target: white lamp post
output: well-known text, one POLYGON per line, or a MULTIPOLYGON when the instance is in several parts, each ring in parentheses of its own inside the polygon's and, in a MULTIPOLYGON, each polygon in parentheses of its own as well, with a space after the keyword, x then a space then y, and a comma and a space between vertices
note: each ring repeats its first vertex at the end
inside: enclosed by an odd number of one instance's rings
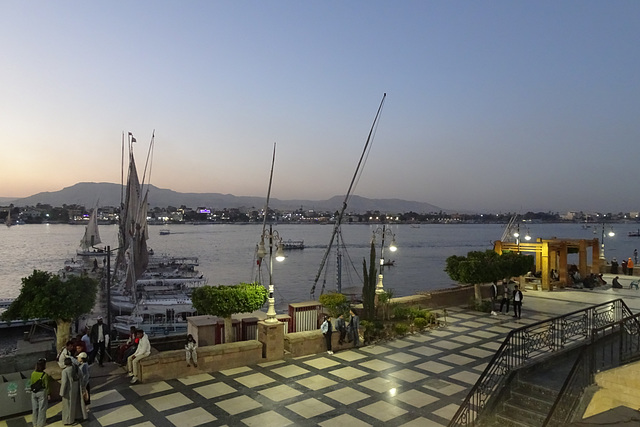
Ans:
POLYGON ((261 235, 257 255, 261 263, 266 254, 265 239, 268 239, 269 251, 269 278, 268 299, 269 305, 268 307, 266 323, 277 323, 275 307, 274 289, 274 285, 272 277, 273 262, 273 247, 276 246, 276 261, 281 262, 285 259, 282 240, 276 230, 273 230, 271 224, 267 232, 266 228, 261 235))
POLYGON ((375 245, 375 238, 376 234, 380 234, 382 239, 381 241, 380 262, 380 273, 378 276, 378 281, 376 285, 375 293, 380 294, 384 292, 383 285, 383 271, 385 262, 384 255, 384 245, 385 235, 388 234, 392 239, 391 243, 389 246, 390 252, 395 252, 397 248, 395 240, 395 234, 392 233, 391 230, 387 229, 384 223, 382 228, 378 227, 373 233, 372 241, 375 245))
MULTIPOLYGON (((601 243, 600 258, 600 259, 605 260, 605 225, 603 221, 602 226, 601 243)), ((611 228, 609 232, 608 231, 608 236, 611 237, 615 236, 615 234, 611 228)))

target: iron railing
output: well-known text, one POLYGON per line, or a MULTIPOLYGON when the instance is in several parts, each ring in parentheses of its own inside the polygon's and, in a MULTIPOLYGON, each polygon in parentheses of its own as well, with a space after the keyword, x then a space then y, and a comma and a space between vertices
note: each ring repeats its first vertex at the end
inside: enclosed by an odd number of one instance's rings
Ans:
POLYGON ((591 342, 576 361, 571 371, 559 393, 542 427, 564 426, 569 423, 585 389, 594 383, 595 374, 600 371, 610 369, 640 359, 640 313, 625 318, 613 323, 594 329, 591 334, 591 342))
POLYGON ((449 427, 460 426, 474 426, 490 399, 502 386, 507 375, 514 370, 550 354, 575 346, 590 342, 592 330, 610 325, 626 317, 633 315, 621 298, 593 306, 550 319, 512 330, 507 336, 502 344, 477 381, 448 425, 449 427))

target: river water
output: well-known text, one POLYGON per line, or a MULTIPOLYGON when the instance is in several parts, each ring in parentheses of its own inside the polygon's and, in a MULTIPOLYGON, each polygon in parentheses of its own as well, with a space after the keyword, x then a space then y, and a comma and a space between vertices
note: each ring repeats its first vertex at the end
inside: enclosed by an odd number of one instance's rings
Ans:
MULTIPOLYGON (((416 292, 452 286, 452 282, 444 271, 446 257, 453 255, 466 255, 468 251, 491 249, 493 241, 501 238, 505 226, 498 224, 423 224, 419 226, 401 225, 386 226, 395 235, 398 249, 393 255, 388 249, 389 237, 385 240, 385 258, 395 260, 395 266, 384 268, 384 287, 393 289, 396 296, 410 295, 416 292)), ((207 278, 210 285, 230 285, 254 280, 256 272, 255 251, 261 232, 261 224, 234 225, 230 224, 213 224, 209 225, 184 225, 150 226, 148 244, 157 254, 166 253, 176 256, 199 256, 199 269, 207 278), (169 228, 170 235, 159 235, 160 228, 169 228)), ((85 228, 81 226, 59 224, 0 227, 0 299, 19 296, 21 279, 31 274, 34 269, 56 272, 62 267, 65 260, 74 257, 85 228)), ((277 224, 274 228, 284 240, 304 240, 305 249, 286 251, 286 261, 280 263, 274 262, 272 279, 275 285, 276 304, 279 312, 290 303, 310 300, 310 292, 333 229, 332 225, 277 224)), ((368 263, 371 237, 379 225, 343 225, 342 234, 347 246, 343 261, 342 288, 361 287, 362 263, 365 257, 368 263)), ((530 224, 520 229, 523 235, 528 226, 532 238, 601 238, 602 227, 598 224, 586 229, 579 224, 530 224)), ((638 230, 637 223, 611 224, 617 236, 605 239, 606 259, 617 257, 618 261, 633 256, 633 251, 640 246, 640 237, 628 237, 628 232, 638 230)), ((317 299, 325 277, 327 290, 336 290, 335 256, 328 258, 327 274, 320 277, 315 295, 317 299)), ((117 247, 117 225, 99 226, 103 243, 117 247)), ((577 263, 577 255, 570 255, 569 263, 577 263)), ((380 238, 378 234, 376 248, 379 257, 380 238)))

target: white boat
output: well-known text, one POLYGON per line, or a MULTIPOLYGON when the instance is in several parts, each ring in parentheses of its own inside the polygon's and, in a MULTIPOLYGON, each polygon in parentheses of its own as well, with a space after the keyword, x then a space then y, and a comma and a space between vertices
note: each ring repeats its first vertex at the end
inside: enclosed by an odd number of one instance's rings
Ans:
POLYGON ((7 227, 11 227, 12 223, 11 216, 11 207, 10 207, 7 213, 6 219, 5 220, 5 224, 7 227))
POLYGON ((283 245, 283 249, 286 250, 304 249, 304 241, 302 240, 296 241, 292 240, 282 241, 283 245))
MULTIPOLYGON (((146 242, 148 238, 147 209, 148 183, 139 183, 133 152, 133 136, 129 133, 129 164, 125 200, 120 219, 119 248, 116 263, 117 284, 112 286, 110 306, 118 314, 114 327, 119 333, 128 334, 131 326, 141 328, 150 335, 161 334, 166 335, 179 333, 185 335, 187 326, 186 317, 195 314, 190 296, 193 289, 204 285, 208 282, 195 268, 198 264, 198 257, 176 257, 165 254, 155 256, 147 247, 146 242)), ((170 234, 169 229, 161 229, 160 235, 170 234)))
POLYGON ((97 204, 96 206, 91 214, 82 239, 80 242, 80 248, 76 252, 78 256, 103 257, 107 256, 107 251, 103 248, 96 248, 96 245, 100 244, 101 240, 98 227, 97 210, 97 204))

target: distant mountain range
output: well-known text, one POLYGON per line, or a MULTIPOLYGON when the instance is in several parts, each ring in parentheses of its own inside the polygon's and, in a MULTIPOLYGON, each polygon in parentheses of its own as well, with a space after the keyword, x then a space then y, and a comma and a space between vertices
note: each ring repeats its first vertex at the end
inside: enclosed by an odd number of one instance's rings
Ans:
MULTIPOLYGON (((0 196, 0 203, 7 205, 12 203, 17 206, 34 206, 39 203, 54 206, 77 204, 90 208, 98 202, 100 206, 119 206, 122 186, 119 184, 82 182, 55 192, 42 192, 28 197, 15 199, 0 196)), ((151 207, 165 207, 170 206, 179 207, 183 205, 193 208, 200 207, 206 207, 215 209, 232 208, 249 208, 254 207, 259 209, 264 207, 265 197, 243 196, 235 196, 230 194, 210 193, 182 193, 167 189, 162 189, 151 185, 149 193, 149 203, 151 207)), ((436 206, 426 203, 396 199, 370 199, 354 195, 350 199, 347 212, 356 213, 363 213, 377 210, 384 213, 392 213, 411 212, 422 213, 439 212, 444 210, 436 206)), ((270 207, 280 210, 312 209, 318 211, 335 211, 341 208, 345 196, 335 196, 327 200, 288 200, 270 199, 270 207)))

